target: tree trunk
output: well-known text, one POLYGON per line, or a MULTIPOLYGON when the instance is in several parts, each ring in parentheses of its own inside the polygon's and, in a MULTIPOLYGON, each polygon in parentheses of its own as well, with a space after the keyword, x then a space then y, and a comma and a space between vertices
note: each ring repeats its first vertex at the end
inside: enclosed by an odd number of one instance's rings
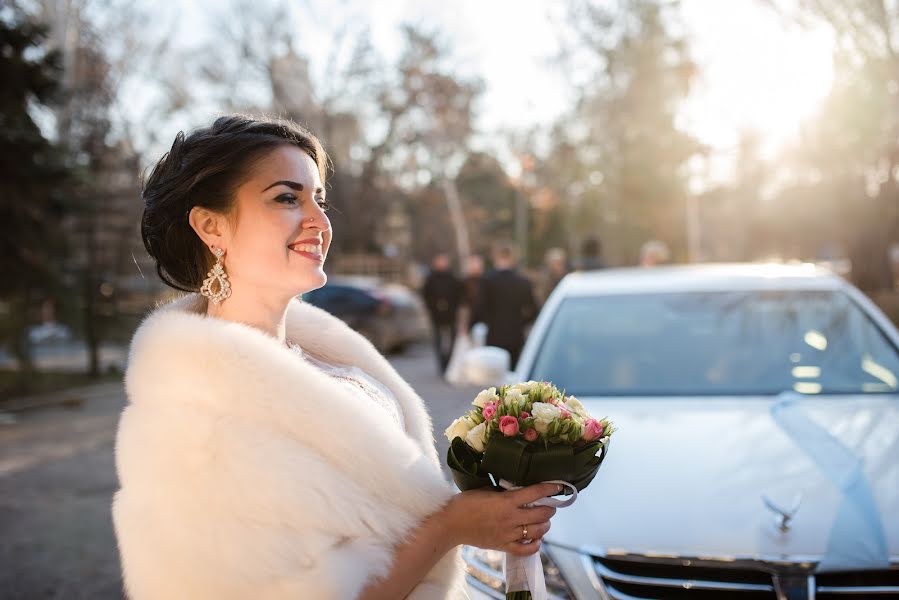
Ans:
POLYGON ((894 288, 894 281, 891 261, 889 256, 891 223, 870 219, 867 226, 860 228, 856 233, 850 249, 850 257, 852 266, 851 277, 854 284, 867 293, 891 292, 894 288))
POLYGON ((470 248, 468 231, 454 179, 449 177, 441 177, 441 183, 445 197, 449 214, 454 228, 457 250, 457 254, 461 265, 465 265, 470 254, 470 248))
POLYGON ((100 375, 99 347, 100 343, 100 325, 97 321, 96 298, 96 284, 95 273, 98 268, 96 236, 96 212, 90 208, 88 210, 86 228, 86 260, 83 283, 84 322, 85 340, 87 347, 89 359, 88 372, 90 376, 95 377, 100 375))
POLYGON ((513 195, 515 204, 515 233, 520 255, 520 265, 527 267, 529 260, 528 236, 529 230, 529 203, 527 195, 522 190, 516 190, 513 195))
POLYGON ((18 363, 20 373, 26 381, 35 371, 29 334, 29 326, 31 322, 29 312, 30 296, 28 288, 12 300, 11 307, 13 328, 11 332, 11 337, 13 344, 13 353, 18 363))

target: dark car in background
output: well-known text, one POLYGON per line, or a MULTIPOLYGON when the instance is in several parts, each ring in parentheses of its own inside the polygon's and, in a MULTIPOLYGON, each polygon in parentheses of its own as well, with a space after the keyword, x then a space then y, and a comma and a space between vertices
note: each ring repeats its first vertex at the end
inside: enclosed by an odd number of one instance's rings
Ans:
POLYGON ((382 353, 400 352, 406 345, 427 339, 429 330, 426 311, 420 298, 406 286, 384 282, 374 277, 331 277, 324 287, 305 293, 302 300, 321 308, 341 319, 368 339, 382 353))

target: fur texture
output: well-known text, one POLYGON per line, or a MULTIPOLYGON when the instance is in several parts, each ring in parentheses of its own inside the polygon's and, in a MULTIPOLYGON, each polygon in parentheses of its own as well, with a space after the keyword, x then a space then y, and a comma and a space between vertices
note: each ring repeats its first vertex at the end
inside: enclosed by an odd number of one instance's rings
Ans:
MULTIPOLYGON (((125 380, 129 403, 121 415, 116 445, 116 461, 120 485, 113 502, 113 516, 127 593, 133 600, 324 599, 356 598, 368 580, 388 573, 392 549, 426 516, 442 507, 454 492, 442 475, 435 449, 431 422, 421 399, 363 337, 326 312, 297 301, 290 302, 286 323, 288 339, 329 362, 359 366, 390 389, 403 409, 405 432, 382 409, 365 410, 364 395, 351 395, 269 336, 247 325, 205 317, 205 298, 191 294, 152 313, 134 333, 125 380)), ((409 596, 418 600, 466 597, 458 549, 446 555, 409 596)))

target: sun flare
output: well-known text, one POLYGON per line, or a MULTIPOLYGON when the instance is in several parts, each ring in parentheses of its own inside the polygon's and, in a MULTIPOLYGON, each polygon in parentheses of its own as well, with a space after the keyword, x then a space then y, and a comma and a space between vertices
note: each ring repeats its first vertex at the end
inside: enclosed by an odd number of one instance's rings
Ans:
MULTIPOLYGON (((832 79, 832 40, 825 32, 804 30, 797 27, 786 28, 776 15, 769 11, 759 11, 756 3, 735 1, 731 6, 733 10, 725 20, 719 12, 714 16, 695 11, 691 21, 701 34, 695 56, 700 66, 700 75, 684 113, 690 127, 705 143, 718 148, 734 147, 742 131, 750 129, 759 135, 766 151, 775 151, 796 134, 802 122, 812 117, 831 87, 832 79)), ((687 2, 684 9, 696 11, 700 2, 687 2)))

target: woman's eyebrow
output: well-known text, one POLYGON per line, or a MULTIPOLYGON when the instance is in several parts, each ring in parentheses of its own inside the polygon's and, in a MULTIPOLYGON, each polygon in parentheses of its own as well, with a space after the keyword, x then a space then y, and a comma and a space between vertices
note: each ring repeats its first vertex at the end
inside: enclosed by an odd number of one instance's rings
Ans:
POLYGON ((264 192, 273 187, 280 185, 284 185, 289 187, 297 191, 301 191, 305 188, 303 185, 297 182, 286 180, 280 180, 273 183, 262 190, 264 192))

